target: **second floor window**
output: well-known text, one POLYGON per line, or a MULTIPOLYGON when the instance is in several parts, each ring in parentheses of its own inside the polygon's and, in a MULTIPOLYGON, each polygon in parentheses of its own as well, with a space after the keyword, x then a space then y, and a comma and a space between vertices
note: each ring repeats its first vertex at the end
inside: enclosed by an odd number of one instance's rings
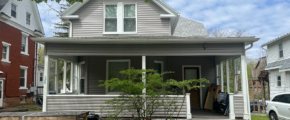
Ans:
POLYGON ((129 4, 120 2, 116 4, 107 4, 105 5, 104 14, 104 31, 105 33, 114 34, 121 34, 125 33, 126 34, 135 33, 136 31, 136 4, 129 4))
POLYGON ((11 5, 11 16, 15 17, 16 19, 16 12, 17 14, 16 9, 17 9, 16 5, 12 4, 11 5))
POLYGON ((283 57, 283 47, 282 43, 280 44, 279 45, 279 56, 280 58, 283 57))
POLYGON ((277 86, 281 86, 281 76, 277 76, 277 86))
POLYGON ((26 42, 27 37, 26 36, 22 36, 22 41, 21 52, 26 52, 27 43, 26 42))
POLYGON ((26 24, 30 25, 30 16, 32 16, 28 13, 26 13, 26 24))

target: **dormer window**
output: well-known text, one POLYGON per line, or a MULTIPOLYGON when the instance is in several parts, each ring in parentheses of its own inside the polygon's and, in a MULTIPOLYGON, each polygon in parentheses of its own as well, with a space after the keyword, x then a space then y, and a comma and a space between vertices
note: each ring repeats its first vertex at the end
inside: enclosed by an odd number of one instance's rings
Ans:
POLYGON ((111 4, 113 3, 108 4, 104 4, 104 34, 136 34, 136 4, 134 3, 129 3, 117 2, 119 3, 111 4))
POLYGON ((26 24, 30 25, 30 20, 31 14, 30 13, 26 13, 26 24))

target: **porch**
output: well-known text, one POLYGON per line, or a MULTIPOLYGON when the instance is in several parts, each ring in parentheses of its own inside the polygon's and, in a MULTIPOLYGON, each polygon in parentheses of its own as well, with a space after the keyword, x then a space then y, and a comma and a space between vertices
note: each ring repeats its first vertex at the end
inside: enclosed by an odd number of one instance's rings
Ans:
MULTIPOLYGON (((180 117, 192 118, 191 109, 196 108, 203 109, 206 99, 208 87, 212 84, 216 84, 221 86, 221 92, 227 92, 229 95, 229 119, 241 118, 246 119, 250 119, 249 105, 248 86, 245 52, 245 46, 253 43, 259 39, 253 37, 237 38, 218 38, 196 37, 157 36, 101 36, 103 37, 81 38, 35 38, 32 40, 45 44, 46 49, 45 54, 45 69, 44 74, 45 78, 44 87, 44 98, 43 111, 50 111, 86 110, 93 111, 97 113, 100 111, 100 105, 104 105, 105 101, 114 98, 111 96, 118 96, 114 91, 110 91, 103 87, 99 87, 99 80, 107 80, 112 75, 108 71, 114 70, 119 71, 117 66, 139 69, 154 69, 157 71, 173 71, 174 73, 162 76, 165 79, 174 79, 180 81, 189 78, 204 78, 210 81, 205 87, 191 93, 191 95, 187 94, 185 102, 181 102, 180 106, 182 109, 180 117), (71 66, 70 77, 70 83, 69 90, 62 93, 58 93, 58 74, 50 80, 49 76, 52 69, 48 69, 50 65, 55 63, 55 73, 58 73, 59 59, 64 60, 63 66, 65 71, 67 65, 66 61, 70 61, 71 66), (50 90, 56 91, 56 95, 48 95, 50 90), (113 67, 109 67, 112 62, 113 67), (118 65, 113 65, 113 63, 118 63, 118 65), (51 82, 46 82, 47 79, 51 82), (55 61, 51 60, 52 57, 55 61)), ((63 83, 66 83, 67 77, 64 73, 63 83)), ((179 100, 180 95, 176 94, 171 97, 175 97, 179 100)), ((63 84, 63 89, 66 90, 66 84, 63 84)), ((156 116, 165 116, 161 113, 156 116)))
MULTIPOLYGON (((174 79, 180 81, 186 79, 186 71, 195 71, 195 73, 191 73, 190 76, 195 75, 196 78, 205 78, 211 82, 207 84, 206 83, 204 88, 195 91, 191 91, 191 94, 186 96, 186 97, 190 98, 184 102, 182 100, 182 95, 181 90, 174 95, 171 96, 172 98, 177 97, 179 103, 182 108, 179 117, 189 118, 209 118, 213 119, 228 118, 244 117, 244 108, 247 103, 243 103, 244 99, 242 89, 244 89, 242 84, 248 84, 240 80, 242 73, 236 71, 240 71, 241 60, 245 59, 244 56, 61 56, 47 55, 46 58, 56 66, 53 72, 58 73, 59 62, 60 60, 64 61, 64 71, 67 71, 67 63, 70 62, 71 66, 70 71, 71 77, 69 86, 62 85, 59 89, 58 74, 55 74, 56 78, 45 78, 51 80, 48 82, 49 93, 54 92, 57 94, 46 95, 44 99, 45 111, 93 111, 94 113, 106 116, 104 112, 104 107, 110 108, 108 105, 104 105, 105 101, 118 97, 118 92, 109 90, 104 87, 97 86, 103 84, 98 80, 107 80, 109 77, 111 72, 118 72, 122 70, 130 68, 141 69, 153 69, 158 72, 171 71, 175 72, 163 76, 164 79, 174 79), (204 106, 206 102, 209 86, 213 84, 217 84, 221 86, 221 92, 229 93, 230 101, 230 116, 225 116, 215 113, 210 114, 209 110, 204 110, 204 106), (58 89, 66 90, 68 86, 69 91, 62 91, 58 89), (228 89, 226 88, 234 88, 234 90, 228 89), (202 115, 206 115, 208 117, 200 116, 202 115), (111 66, 116 64, 117 67, 111 66), (235 69, 231 69, 233 65, 235 69), (223 76, 225 72, 227 76, 223 76), (224 70, 224 65, 227 68, 224 70), (224 82, 224 77, 227 78, 224 82), (117 68, 119 67, 123 68, 124 69, 117 68)), ((63 83, 67 83, 68 78, 63 78, 63 83)), ((157 113, 157 116, 164 116, 164 113, 157 113)), ((65 77, 68 75, 62 75, 65 77)))

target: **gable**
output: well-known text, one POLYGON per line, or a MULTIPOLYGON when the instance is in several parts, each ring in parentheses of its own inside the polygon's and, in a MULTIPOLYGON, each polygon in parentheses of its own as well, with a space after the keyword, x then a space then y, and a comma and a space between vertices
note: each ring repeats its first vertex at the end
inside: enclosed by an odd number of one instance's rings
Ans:
MULTIPOLYGON (((149 3, 145 3, 144 0, 117 0, 119 1, 113 0, 84 0, 83 3, 76 3, 66 10, 60 15, 60 18, 64 21, 68 21, 80 19, 84 19, 89 18, 87 14, 91 14, 94 12, 99 12, 97 17, 102 17, 103 13, 102 12, 103 8, 102 8, 104 3, 113 2, 137 2, 137 8, 138 14, 137 12, 138 18, 137 18, 139 21, 139 17, 143 15, 144 16, 148 18, 149 17, 154 17, 157 19, 153 21, 155 21, 158 19, 162 19, 158 21, 166 21, 170 24, 168 29, 170 30, 171 35, 173 34, 180 15, 180 14, 173 9, 161 0, 153 0, 149 3), (92 3, 97 3, 95 4, 90 4, 92 3), (82 14, 86 14, 87 15, 82 15, 82 14), (90 6, 89 8, 86 6, 90 6), (148 15, 152 14, 151 15, 151 16, 148 15), (96 7, 91 7, 94 6, 96 7)), ((158 26, 154 27, 158 29, 158 26)), ((97 14, 92 14, 95 15, 97 14)))
POLYGON ((9 0, 0 0, 0 12, 2 8, 6 5, 9 0))
POLYGON ((10 18, 6 20, 1 20, 4 22, 10 25, 28 33, 34 36, 36 35, 34 33, 36 29, 36 31, 40 31, 43 35, 44 33, 44 31, 39 13, 37 5, 35 2, 28 0, 24 0, 20 1, 16 0, 9 0, 3 8, 2 8, 0 12, 1 12, 10 17, 10 18), (17 6, 16 13, 16 18, 12 17, 11 14, 11 4, 15 4, 17 6), (26 13, 29 13, 30 15, 30 24, 26 24, 26 13))

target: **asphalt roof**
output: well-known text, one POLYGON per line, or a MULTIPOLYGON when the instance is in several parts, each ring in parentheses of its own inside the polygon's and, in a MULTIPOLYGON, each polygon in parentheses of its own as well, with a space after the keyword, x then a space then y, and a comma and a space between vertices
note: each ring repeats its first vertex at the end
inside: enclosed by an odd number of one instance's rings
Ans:
POLYGON ((287 33, 282 35, 274 39, 269 41, 269 42, 266 43, 261 45, 261 47, 263 47, 267 45, 280 40, 286 37, 289 37, 290 36, 290 32, 287 33))
POLYGON ((9 0, 0 0, 0 10, 6 5, 9 0))
POLYGON ((190 36, 208 36, 208 34, 203 24, 195 21, 191 20, 181 17, 180 17, 174 32, 173 36, 181 36, 185 37, 190 36))
POLYGON ((287 59, 275 62, 271 63, 268 64, 265 69, 270 69, 275 67, 279 67, 280 72, 281 71, 285 70, 290 69, 290 58, 288 59, 287 59))

